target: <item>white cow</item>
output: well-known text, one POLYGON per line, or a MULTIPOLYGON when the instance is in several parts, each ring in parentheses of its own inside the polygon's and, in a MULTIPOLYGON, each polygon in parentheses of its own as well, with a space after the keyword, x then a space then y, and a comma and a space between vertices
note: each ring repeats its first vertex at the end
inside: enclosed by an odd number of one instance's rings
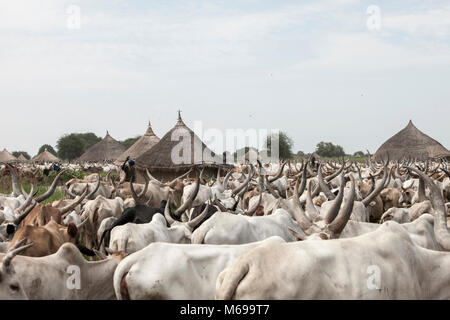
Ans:
POLYGON ((119 300, 126 299, 162 299, 201 300, 214 298, 215 282, 218 275, 224 269, 237 257, 241 254, 264 243, 283 242, 280 237, 272 237, 263 241, 242 245, 208 245, 176 244, 157 242, 151 244, 143 249, 128 256, 120 263, 114 275, 114 287, 116 295, 119 300))

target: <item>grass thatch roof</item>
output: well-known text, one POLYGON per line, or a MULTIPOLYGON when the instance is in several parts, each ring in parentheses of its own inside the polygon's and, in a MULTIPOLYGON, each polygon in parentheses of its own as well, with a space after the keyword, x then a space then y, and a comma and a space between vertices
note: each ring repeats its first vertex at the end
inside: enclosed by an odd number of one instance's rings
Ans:
POLYGON ((22 162, 26 162, 29 160, 22 154, 21 153, 17 159, 22 162))
POLYGON ((142 169, 148 168, 148 169, 168 171, 180 171, 196 165, 215 168, 221 167, 226 168, 231 167, 228 165, 224 165, 222 157, 215 155, 200 139, 192 130, 185 125, 181 118, 180 114, 178 114, 178 120, 175 126, 152 148, 136 159, 136 167, 142 169), (208 158, 204 155, 212 155, 208 158), (185 153, 184 155, 185 150, 190 150, 185 153))
POLYGON ((155 135, 153 131, 149 122, 147 130, 145 134, 140 138, 128 149, 117 158, 116 163, 117 165, 121 165, 125 161, 128 156, 133 159, 136 159, 157 144, 161 139, 155 135))
POLYGON ((427 135, 418 130, 410 120, 408 125, 402 130, 386 141, 377 151, 374 155, 374 160, 379 161, 386 158, 388 152, 391 160, 400 161, 404 159, 412 159, 425 160, 429 158, 438 158, 450 156, 450 152, 438 142, 427 135))
POLYGON ((0 163, 7 163, 16 162, 19 160, 15 157, 5 149, 2 149, 4 150, 0 152, 0 163))
POLYGON ((125 150, 126 152, 126 147, 116 140, 109 135, 108 131, 103 140, 92 146, 87 150, 86 150, 84 154, 77 159, 78 162, 94 162, 113 161, 117 159, 125 150))
POLYGON ((42 152, 42 153, 36 156, 32 159, 33 162, 46 163, 56 162, 60 162, 60 159, 55 156, 46 149, 42 152))

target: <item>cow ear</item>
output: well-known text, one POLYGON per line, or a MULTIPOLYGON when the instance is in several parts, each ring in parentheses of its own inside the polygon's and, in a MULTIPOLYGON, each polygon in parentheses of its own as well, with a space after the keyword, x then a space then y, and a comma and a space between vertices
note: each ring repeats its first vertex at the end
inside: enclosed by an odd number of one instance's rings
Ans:
POLYGON ((67 229, 67 233, 68 233, 70 237, 75 238, 77 236, 78 230, 77 226, 72 222, 70 222, 67 229))

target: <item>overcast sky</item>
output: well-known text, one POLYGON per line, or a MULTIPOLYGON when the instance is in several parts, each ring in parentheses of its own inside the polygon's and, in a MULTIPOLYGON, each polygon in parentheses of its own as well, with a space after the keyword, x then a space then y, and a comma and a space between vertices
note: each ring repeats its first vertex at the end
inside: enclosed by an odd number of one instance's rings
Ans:
POLYGON ((155 132, 161 138, 176 122, 176 110, 181 109, 185 123, 192 127, 195 121, 202 121, 204 129, 279 129, 287 132, 295 141, 294 151, 312 152, 319 141, 329 141, 342 145, 347 153, 368 149, 373 153, 388 138, 406 126, 410 119, 424 132, 450 148, 449 120, 450 116, 450 1, 376 1, 332 0, 297 1, 249 0, 166 0, 126 1, 0 0, 0 148, 6 147, 9 151, 24 150, 34 155, 43 143, 55 145, 58 138, 66 133, 91 131, 103 137, 107 129, 114 138, 121 140, 144 133, 149 119, 155 132), (78 8, 80 12, 80 29, 76 22, 78 8), (379 17, 371 5, 376 5, 381 12, 379 17))

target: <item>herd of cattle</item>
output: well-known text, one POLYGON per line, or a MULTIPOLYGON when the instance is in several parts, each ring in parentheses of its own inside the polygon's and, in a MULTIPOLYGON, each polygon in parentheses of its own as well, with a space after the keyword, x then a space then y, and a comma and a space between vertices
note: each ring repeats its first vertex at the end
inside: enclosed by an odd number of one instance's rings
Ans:
POLYGON ((1 165, 1 170, 11 176, 13 194, 0 196, 0 299, 327 299, 450 299, 450 233, 447 228, 450 199, 450 176, 446 161, 369 162, 362 164, 347 162, 317 162, 309 159, 301 163, 246 164, 222 173, 219 169, 216 178, 205 178, 201 168, 196 168, 172 181, 163 183, 146 171, 145 184, 117 181, 109 174, 102 178, 100 171, 119 171, 118 167, 107 165, 82 180, 75 178, 64 184, 65 199, 45 204, 61 183, 58 178, 69 168, 64 165, 46 192, 39 196, 34 195, 35 185, 28 194, 20 187, 23 176, 36 174, 39 168, 26 164, 15 166, 1 165))

